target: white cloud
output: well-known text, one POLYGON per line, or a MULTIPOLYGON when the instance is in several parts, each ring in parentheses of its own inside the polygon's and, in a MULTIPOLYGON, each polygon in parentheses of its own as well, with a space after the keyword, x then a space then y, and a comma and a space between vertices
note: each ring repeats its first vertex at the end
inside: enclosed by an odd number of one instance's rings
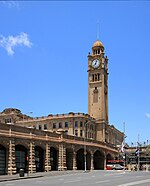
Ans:
POLYGON ((29 39, 27 34, 23 32, 16 36, 13 36, 11 35, 7 37, 5 37, 2 35, 0 35, 0 47, 1 47, 5 48, 8 54, 9 55, 13 55, 14 53, 14 47, 19 46, 25 46, 30 48, 32 45, 32 44, 29 39))
POLYGON ((13 1, 5 0, 6 1, 1 1, 1 3, 2 3, 10 8, 17 7, 18 8, 19 7, 19 3, 17 1, 13 1))
POLYGON ((149 113, 145 113, 145 116, 148 118, 150 118, 150 114, 149 113))

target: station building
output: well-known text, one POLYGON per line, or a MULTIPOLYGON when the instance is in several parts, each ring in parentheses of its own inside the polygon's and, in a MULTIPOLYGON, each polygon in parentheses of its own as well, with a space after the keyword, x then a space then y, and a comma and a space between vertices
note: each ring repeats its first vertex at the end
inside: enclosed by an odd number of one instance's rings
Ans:
POLYGON ((112 159, 117 159, 119 155, 118 145, 121 145, 125 134, 116 129, 114 125, 109 124, 108 109, 108 59, 104 52, 104 45, 98 40, 92 45, 92 53, 88 53, 88 114, 70 112, 70 113, 44 116, 40 117, 32 117, 26 114, 23 114, 19 109, 13 108, 7 108, 0 112, 0 174, 14 174, 18 172, 20 168, 23 168, 26 172, 31 173, 43 171, 60 170, 84 170, 85 168, 89 170, 106 169, 107 160, 112 159))

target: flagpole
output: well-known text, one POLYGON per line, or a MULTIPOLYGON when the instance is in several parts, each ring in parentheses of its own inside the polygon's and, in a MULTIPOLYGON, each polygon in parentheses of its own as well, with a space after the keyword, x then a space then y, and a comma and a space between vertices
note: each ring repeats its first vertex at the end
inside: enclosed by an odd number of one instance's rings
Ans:
POLYGON ((139 133, 138 136, 138 145, 137 143, 138 152, 137 157, 138 155, 138 172, 140 169, 140 154, 139 141, 139 133))
MULTIPOLYGON (((124 140, 124 147, 125 145, 125 122, 123 122, 123 126, 124 136, 123 142, 124 140)), ((125 155, 125 150, 124 153, 124 170, 125 172, 125 167, 126 165, 125 160, 126 162, 125 155)))

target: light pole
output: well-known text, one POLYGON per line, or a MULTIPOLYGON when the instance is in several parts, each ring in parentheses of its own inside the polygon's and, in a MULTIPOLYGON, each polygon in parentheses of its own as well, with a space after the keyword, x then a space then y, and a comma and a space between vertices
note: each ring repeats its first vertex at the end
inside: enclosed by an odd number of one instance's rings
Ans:
POLYGON ((138 165, 137 169, 139 172, 140 168, 140 144, 139 140, 140 142, 139 138, 140 140, 140 135, 138 133, 138 137, 137 148, 137 155, 138 165))
POLYGON ((85 123, 84 126, 84 172, 86 172, 86 167, 87 163, 86 156, 87 152, 86 151, 86 133, 87 129, 86 131, 87 124, 91 121, 89 121, 85 123))

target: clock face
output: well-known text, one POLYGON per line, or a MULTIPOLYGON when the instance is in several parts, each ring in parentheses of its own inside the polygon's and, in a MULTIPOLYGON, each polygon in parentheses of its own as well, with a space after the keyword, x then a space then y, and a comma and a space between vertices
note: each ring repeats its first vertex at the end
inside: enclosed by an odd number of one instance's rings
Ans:
POLYGON ((98 59, 94 59, 92 62, 92 67, 94 68, 98 68, 100 64, 100 61, 98 59))

